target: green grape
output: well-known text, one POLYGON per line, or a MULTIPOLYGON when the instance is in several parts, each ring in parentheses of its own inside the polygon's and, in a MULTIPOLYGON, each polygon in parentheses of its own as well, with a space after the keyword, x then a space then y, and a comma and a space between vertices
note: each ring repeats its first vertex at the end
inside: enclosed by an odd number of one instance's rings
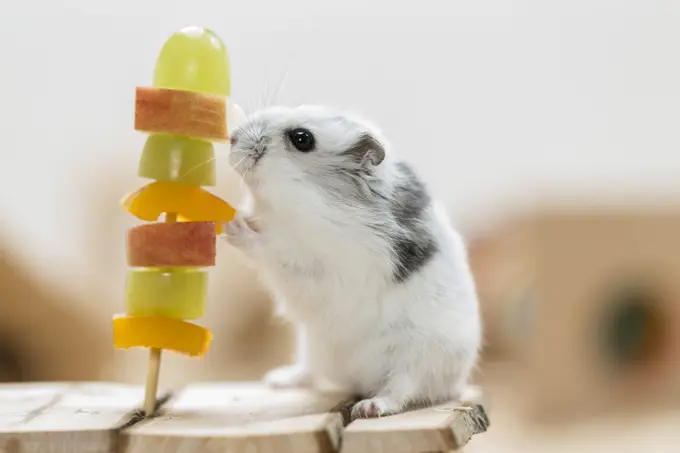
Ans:
POLYGON ((214 148, 212 143, 187 137, 175 135, 153 134, 147 138, 141 157, 138 169, 138 176, 163 181, 174 182, 199 186, 214 186, 216 182, 216 170, 214 148))
POLYGON ((198 27, 186 27, 173 35, 167 40, 162 49, 157 60, 153 84, 156 88, 161 88, 210 93, 219 95, 230 96, 230 68, 228 54, 225 46, 218 36, 210 30, 198 27))
POLYGON ((129 315, 138 316, 164 316, 177 319, 197 319, 203 316, 207 301, 208 274, 205 270, 189 268, 136 268, 128 271, 126 286, 126 310, 129 315))

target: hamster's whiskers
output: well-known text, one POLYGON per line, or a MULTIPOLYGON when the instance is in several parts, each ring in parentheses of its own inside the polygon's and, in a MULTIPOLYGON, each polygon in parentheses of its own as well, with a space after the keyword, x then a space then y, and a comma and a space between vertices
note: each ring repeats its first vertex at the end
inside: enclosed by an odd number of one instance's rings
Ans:
POLYGON ((218 155, 206 161, 189 168, 184 172, 183 172, 181 176, 186 176, 192 172, 197 170, 204 166, 211 164, 212 162, 216 162, 218 157, 227 157, 229 156, 222 154, 224 155, 218 155))
MULTIPOLYGON (((242 176, 242 184, 245 184, 245 179, 248 173, 255 165, 256 161, 251 159, 252 163, 248 166, 242 176)), ((248 155, 247 157, 249 157, 248 155)))
POLYGON ((267 71, 265 68, 264 87, 259 97, 260 98, 245 104, 245 109, 248 114, 252 114, 252 113, 270 106, 277 102, 278 98, 284 87, 288 77, 288 70, 284 70, 282 76, 276 84, 276 88, 271 94, 270 92, 267 71))
POLYGON ((237 163, 232 166, 233 169, 240 173, 240 168, 239 168, 243 163, 249 156, 248 154, 245 154, 237 163))
POLYGON ((239 132, 245 135, 249 141, 256 142, 257 140, 255 125, 252 119, 249 116, 246 120, 246 122, 239 127, 239 132))
POLYGON ((243 188, 246 184, 245 182, 245 178, 249 171, 253 168, 254 164, 252 163, 241 173, 242 168, 241 168, 244 163, 250 158, 252 162, 252 157, 250 153, 247 153, 241 157, 238 162, 231 167, 238 173, 241 174, 240 182, 239 184, 239 188, 243 188))
POLYGON ((287 81, 288 71, 285 71, 282 77, 279 82, 275 92, 274 91, 274 96, 272 100, 270 102, 270 106, 272 102, 277 102, 278 97, 280 94, 286 81, 287 81))

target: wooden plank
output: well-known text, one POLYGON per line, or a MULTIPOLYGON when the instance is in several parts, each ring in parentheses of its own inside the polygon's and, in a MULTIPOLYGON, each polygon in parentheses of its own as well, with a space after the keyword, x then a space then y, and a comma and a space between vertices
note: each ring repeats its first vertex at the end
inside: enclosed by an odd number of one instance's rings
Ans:
POLYGON ((230 383, 193 385, 181 391, 170 401, 164 400, 158 416, 143 421, 138 413, 144 396, 142 387, 102 383, 33 383, 0 385, 0 453, 171 453, 178 452, 215 453, 247 452, 258 453, 322 453, 344 451, 351 453, 416 453, 454 450, 466 444, 472 435, 486 430, 489 422, 481 405, 469 404, 464 407, 451 404, 413 411, 380 419, 353 421, 343 433, 343 414, 347 415, 350 398, 338 393, 325 393, 301 390, 274 390, 258 383, 230 383))
POLYGON ((483 405, 474 403, 461 405, 461 403, 449 403, 380 418, 355 420, 345 430, 341 452, 354 453, 409 453, 442 452, 457 450, 465 446, 473 435, 486 431, 489 425, 489 420, 483 405))
POLYGON ((172 453, 176 452, 225 453, 238 452, 261 453, 313 453, 338 451, 342 427, 342 415, 337 412, 329 412, 342 406, 346 400, 345 395, 333 393, 319 393, 302 390, 272 390, 259 383, 222 383, 192 385, 183 390, 167 404, 159 416, 142 422, 122 431, 121 453, 172 453))
POLYGON ((137 386, 103 383, 85 383, 79 384, 61 383, 0 384, 0 453, 106 453, 115 452, 117 447, 117 431, 134 417, 135 409, 140 405, 143 398, 143 389, 137 386))

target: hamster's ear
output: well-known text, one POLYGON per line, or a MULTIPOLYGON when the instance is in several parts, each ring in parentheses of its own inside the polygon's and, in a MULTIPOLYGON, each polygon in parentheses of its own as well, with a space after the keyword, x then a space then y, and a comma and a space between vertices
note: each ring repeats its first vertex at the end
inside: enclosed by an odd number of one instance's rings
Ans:
POLYGON ((346 151, 346 154, 350 156, 363 166, 376 166, 383 162, 385 155, 385 149, 373 136, 365 134, 367 135, 362 135, 356 143, 346 151))

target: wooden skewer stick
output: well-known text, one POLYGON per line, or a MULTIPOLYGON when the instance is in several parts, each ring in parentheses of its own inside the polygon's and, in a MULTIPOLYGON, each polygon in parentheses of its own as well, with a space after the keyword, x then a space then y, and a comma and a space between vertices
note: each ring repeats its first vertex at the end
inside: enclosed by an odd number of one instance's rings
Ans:
POLYGON ((161 349, 154 348, 150 348, 149 355, 149 359, 145 392, 145 397, 144 408, 145 416, 151 416, 155 410, 161 359, 161 349))
MULTIPOLYGON (((146 417, 151 416, 155 412, 156 400, 158 385, 161 360, 161 349, 154 348, 150 348, 145 393, 144 411, 146 417)), ((177 213, 166 213, 165 218, 165 222, 177 222, 177 213)))

